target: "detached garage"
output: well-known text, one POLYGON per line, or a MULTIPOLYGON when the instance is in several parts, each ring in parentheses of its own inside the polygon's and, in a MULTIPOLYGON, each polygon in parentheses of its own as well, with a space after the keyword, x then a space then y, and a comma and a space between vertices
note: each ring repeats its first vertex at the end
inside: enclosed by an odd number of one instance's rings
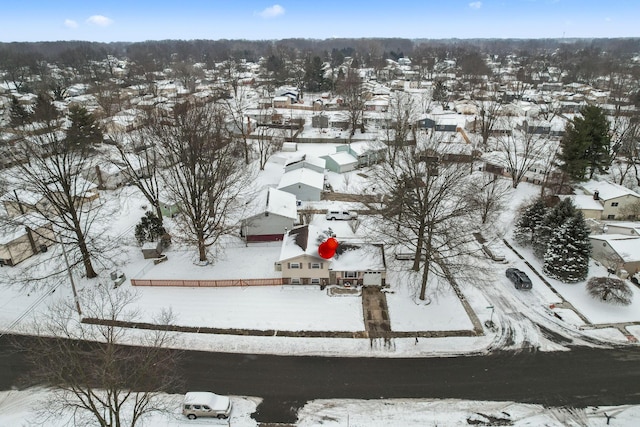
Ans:
POLYGON ((349 153, 345 152, 338 152, 333 154, 322 156, 322 158, 326 160, 326 169, 338 173, 343 173, 355 170, 358 166, 358 159, 354 156, 349 153))

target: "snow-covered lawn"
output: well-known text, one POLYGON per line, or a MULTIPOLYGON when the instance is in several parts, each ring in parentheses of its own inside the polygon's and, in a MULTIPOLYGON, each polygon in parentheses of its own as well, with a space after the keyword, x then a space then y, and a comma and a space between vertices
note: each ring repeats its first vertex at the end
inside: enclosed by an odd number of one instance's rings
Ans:
MULTIPOLYGON (((509 402, 463 401, 451 399, 382 399, 378 400, 324 399, 309 402, 300 410, 297 426, 302 427, 324 426, 329 427, 353 426, 382 427, 392 426, 415 427, 431 426, 454 427, 476 423, 480 425, 497 425, 498 420, 504 420, 509 425, 522 427, 533 426, 561 427, 571 425, 590 427, 606 425, 605 413, 614 416, 610 425, 624 427, 634 427, 640 414, 640 406, 600 407, 589 407, 582 409, 568 409, 548 408, 538 405, 509 402)), ((44 388, 20 390, 0 391, 0 425, 16 427, 39 425, 50 427, 70 426, 71 414, 53 416, 37 411, 47 405, 47 399, 51 399, 51 393, 44 388)), ((230 396, 233 407, 229 421, 204 418, 189 421, 180 413, 183 395, 160 395, 160 399, 167 412, 151 414, 143 418, 138 425, 150 427, 184 427, 204 425, 213 426, 257 427, 258 423, 250 417, 262 399, 251 397, 230 396)))

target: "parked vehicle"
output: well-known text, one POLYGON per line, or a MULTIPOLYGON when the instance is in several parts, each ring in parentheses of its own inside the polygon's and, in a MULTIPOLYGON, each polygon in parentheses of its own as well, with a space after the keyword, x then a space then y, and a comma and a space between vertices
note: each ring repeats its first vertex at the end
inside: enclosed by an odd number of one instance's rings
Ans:
POLYGON ((352 211, 340 210, 328 210, 326 214, 326 219, 329 220, 347 220, 356 219, 357 217, 357 213, 352 211))
POLYGON ((193 420, 199 417, 215 417, 221 419, 225 419, 229 417, 231 412, 231 402, 229 398, 225 396, 221 396, 211 392, 189 392, 185 394, 182 413, 188 418, 193 420))
POLYGON ((506 275, 514 284, 516 289, 532 289, 532 283, 529 277, 522 271, 518 269, 514 268, 508 268, 506 271, 506 275))

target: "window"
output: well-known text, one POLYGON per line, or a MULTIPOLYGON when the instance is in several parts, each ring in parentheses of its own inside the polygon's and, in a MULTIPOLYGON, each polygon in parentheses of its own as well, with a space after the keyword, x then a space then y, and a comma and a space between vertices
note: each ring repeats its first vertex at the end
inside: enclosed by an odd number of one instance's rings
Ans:
POLYGON ((608 214, 607 219, 614 219, 615 217, 615 215, 609 215, 608 214))
POLYGON ((310 268, 313 269, 321 269, 322 267, 321 268, 321 263, 310 263, 310 268))
POLYGON ((345 278, 357 278, 357 272, 349 271, 345 272, 343 274, 344 279, 345 278))
POLYGON ((301 283, 300 278, 291 278, 290 281, 291 284, 299 284, 301 283))
POLYGON ((619 203, 617 202, 612 202, 611 205, 613 207, 617 207, 619 203))
POLYGON ((311 280, 311 284, 320 284, 320 279, 318 278, 312 278, 311 280))
POLYGON ((299 263, 290 263, 289 268, 292 269, 299 269, 301 268, 301 264, 299 263))

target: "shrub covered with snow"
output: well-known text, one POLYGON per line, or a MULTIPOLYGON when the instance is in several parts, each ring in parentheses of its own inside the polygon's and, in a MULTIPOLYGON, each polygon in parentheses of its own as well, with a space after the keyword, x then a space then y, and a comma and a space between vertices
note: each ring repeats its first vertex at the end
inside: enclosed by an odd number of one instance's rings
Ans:
POLYGON ((600 301, 618 305, 630 305, 632 300, 632 292, 627 283, 619 278, 611 277, 592 277, 587 283, 587 291, 593 298, 600 301))

